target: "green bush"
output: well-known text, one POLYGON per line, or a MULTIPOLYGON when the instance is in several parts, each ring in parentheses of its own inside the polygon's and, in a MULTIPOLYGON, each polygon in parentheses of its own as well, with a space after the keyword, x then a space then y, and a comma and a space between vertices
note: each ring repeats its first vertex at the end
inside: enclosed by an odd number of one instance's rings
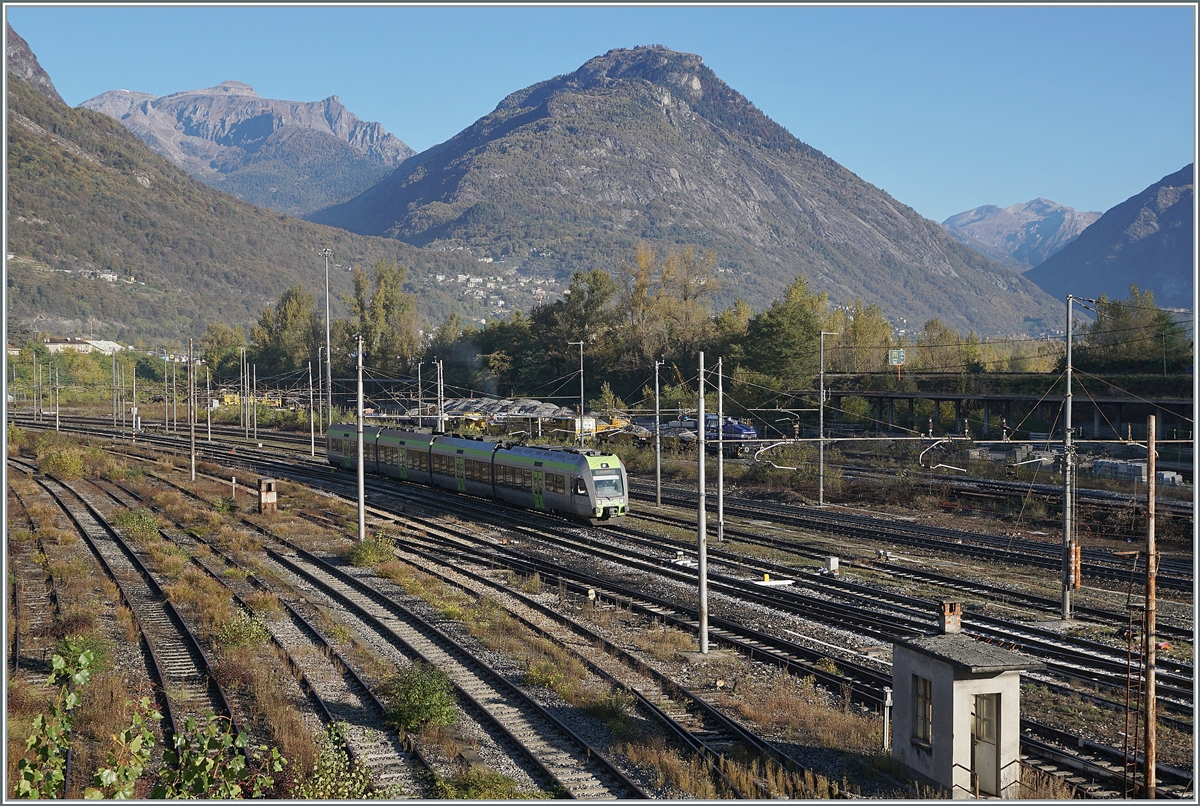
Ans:
POLYGON ((121 510, 113 518, 113 524, 122 531, 127 538, 135 540, 148 540, 156 536, 158 532, 158 518, 152 511, 142 508, 121 510))
POLYGON ((234 513, 239 509, 235 499, 229 497, 217 496, 213 502, 213 507, 216 512, 222 515, 229 515, 234 513))
POLYGON ((304 774, 291 793, 292 798, 311 800, 335 800, 389 799, 398 797, 404 792, 397 786, 386 792, 377 791, 373 785, 371 768, 352 759, 347 751, 344 736, 346 723, 335 723, 328 726, 321 740, 318 755, 311 770, 304 774))
POLYGON ((382 687, 383 697, 388 706, 387 716, 390 722, 402 730, 412 731, 427 726, 445 726, 453 724, 457 719, 453 686, 444 672, 428 664, 417 661, 403 671, 385 680, 382 687))
POLYGON ((27 436, 26 430, 10 422, 8 426, 6 439, 8 444, 18 446, 24 444, 27 436))
POLYGON ((59 452, 49 453, 44 456, 41 461, 41 469, 43 473, 65 480, 70 480, 82 478, 84 471, 84 457, 78 449, 71 448, 59 452))
POLYGON ((357 567, 372 567, 380 563, 394 558, 390 544, 371 538, 356 543, 348 554, 347 561, 350 565, 357 567))
POLYGON ((261 617, 248 615, 244 612, 239 612, 236 616, 220 626, 217 631, 216 638, 219 643, 226 646, 232 646, 255 645, 267 642, 270 638, 270 633, 261 617))

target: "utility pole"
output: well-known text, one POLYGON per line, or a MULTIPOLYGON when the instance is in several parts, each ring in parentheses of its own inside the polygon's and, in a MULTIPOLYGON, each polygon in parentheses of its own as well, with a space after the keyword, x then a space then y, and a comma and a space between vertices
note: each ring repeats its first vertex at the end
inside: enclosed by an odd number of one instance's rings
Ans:
POLYGON ((718 417, 717 421, 718 457, 718 501, 717 506, 718 528, 718 541, 723 543, 724 523, 723 500, 723 471, 724 467, 723 428, 723 358, 719 358, 717 371, 718 375, 718 417))
POLYGON ((163 398, 164 406, 164 434, 169 433, 170 428, 168 395, 169 391, 168 362, 167 356, 165 353, 163 357, 164 363, 164 394, 163 398))
POLYGON ((418 405, 417 425, 418 429, 423 427, 423 398, 421 374, 421 368, 424 362, 418 362, 418 383, 417 387, 418 405))
POLYGON ((258 406, 257 397, 256 363, 253 367, 253 382, 251 397, 253 432, 253 439, 257 443, 257 410, 258 406))
POLYGON ((824 355, 824 340, 826 335, 836 336, 840 334, 820 331, 820 381, 819 394, 820 398, 819 407, 819 494, 818 506, 824 507, 824 456, 825 440, 824 417, 825 398, 824 377, 825 368, 824 355))
POLYGON ((189 423, 190 445, 190 480, 195 483, 196 475, 195 417, 195 375, 193 359, 193 339, 189 338, 187 389, 188 398, 187 415, 189 423))
POLYGON ((332 426, 333 410, 331 356, 330 321, 329 264, 328 262, 333 253, 330 248, 324 248, 320 253, 325 259, 325 300, 326 304, 325 319, 326 343, 325 347, 326 365, 326 384, 328 397, 329 423, 332 426))
POLYGON ((212 441, 211 434, 211 412, 212 408, 211 401, 211 372, 206 364, 206 400, 207 440, 210 445, 212 441))
POLYGON ((707 595, 706 539, 705 431, 704 424, 705 413, 704 404, 704 352, 699 352, 698 398, 698 549, 699 605, 699 649, 701 654, 708 654, 708 618, 707 595))
POLYGON ((309 393, 310 411, 310 428, 311 456, 315 458, 315 431, 314 408, 313 381, 311 361, 308 364, 309 393))
POLYGON ((360 333, 357 338, 358 342, 357 357, 357 484, 358 506, 358 538, 360 542, 365 541, 365 484, 364 435, 363 370, 363 339, 360 333))
MULTIPOLYGON (((117 373, 116 348, 112 353, 112 398, 113 428, 116 429, 117 425, 117 411, 118 407, 117 384, 117 373)), ((15 366, 14 368, 14 388, 15 386, 15 366)))
POLYGON ((1148 415, 1147 500, 1147 551, 1145 597, 1145 643, 1144 656, 1146 660, 1145 749, 1144 768, 1145 798, 1155 799, 1156 793, 1156 586, 1157 557, 1155 531, 1156 479, 1156 415, 1148 415))
POLYGON ((177 373, 178 359, 174 359, 171 364, 171 405, 173 428, 173 433, 177 434, 178 430, 177 403, 178 403, 177 384, 177 373))
POLYGON ((655 360, 655 422, 656 496, 656 507, 661 507, 661 424, 659 378, 659 368, 666 362, 655 360))
POLYGON ((1076 572, 1074 521, 1073 516, 1074 458, 1072 415, 1072 372, 1073 303, 1077 299, 1072 295, 1067 295, 1067 345, 1065 375, 1065 398, 1064 461, 1063 530, 1062 592, 1061 610, 1062 620, 1073 619, 1072 600, 1076 572))
POLYGON ((445 434, 444 395, 444 360, 438 359, 436 363, 438 368, 437 373, 437 397, 438 401, 437 428, 437 432, 441 434, 445 434))
POLYGON ((137 401, 136 392, 136 369, 137 365, 136 360, 133 366, 132 389, 132 394, 131 414, 132 423, 131 440, 136 443, 136 433, 138 429, 137 401))
POLYGON ((577 342, 568 342, 568 346, 573 346, 578 345, 580 349, 580 406, 578 432, 580 446, 582 447, 584 443, 583 435, 584 401, 584 369, 583 356, 584 340, 577 342))
POLYGON ((60 406, 61 386, 59 380, 59 367, 54 367, 54 386, 55 408, 55 428, 56 432, 60 430, 60 406))

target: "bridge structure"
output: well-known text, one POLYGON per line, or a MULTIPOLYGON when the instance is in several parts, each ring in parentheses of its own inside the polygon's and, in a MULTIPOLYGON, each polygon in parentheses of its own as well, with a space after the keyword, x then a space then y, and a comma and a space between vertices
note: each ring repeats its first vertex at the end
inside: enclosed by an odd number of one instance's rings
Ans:
MULTIPOLYGON (((954 408, 955 433, 962 433, 969 422, 973 436, 982 439, 1003 437, 999 429, 1006 425, 1008 437, 1013 437, 1018 425, 1029 418, 1040 423, 1061 423, 1061 412, 1065 398, 1062 394, 1001 393, 987 394, 963 392, 907 390, 900 391, 852 390, 830 388, 827 381, 826 393, 834 430, 844 421, 843 401, 847 398, 864 398, 870 405, 876 433, 893 433, 901 428, 909 432, 928 432, 928 423, 917 421, 916 402, 924 400, 932 404, 933 420, 940 427, 944 410, 954 408)), ((1110 394, 1104 395, 1073 394, 1073 421, 1085 439, 1146 439, 1146 415, 1156 414, 1157 440, 1194 439, 1194 398, 1160 397, 1141 398, 1133 394, 1110 394)), ((818 390, 793 390, 788 393, 800 397, 820 398, 818 390)), ((1041 428, 1023 427, 1020 432, 1040 432, 1041 428)))

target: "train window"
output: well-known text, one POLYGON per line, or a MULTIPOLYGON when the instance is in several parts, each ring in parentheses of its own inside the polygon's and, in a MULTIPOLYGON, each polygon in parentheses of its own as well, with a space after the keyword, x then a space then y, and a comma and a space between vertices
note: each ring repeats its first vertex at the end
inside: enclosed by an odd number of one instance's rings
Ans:
POLYGON ((532 489, 532 473, 528 470, 523 471, 522 485, 524 490, 529 491, 532 489))
POLYGON ((594 480, 596 491, 598 497, 611 497, 620 496, 624 493, 622 481, 620 475, 612 475, 608 476, 593 476, 594 480))
POLYGON ((512 487, 512 468, 504 465, 503 470, 503 482, 504 486, 512 487))
POLYGON ((587 495, 587 491, 585 482, 583 478, 576 478, 575 483, 574 493, 578 495, 587 495))
POLYGON ((565 476, 561 474, 555 474, 554 477, 555 485, 554 492, 561 494, 566 494, 566 489, 565 476))

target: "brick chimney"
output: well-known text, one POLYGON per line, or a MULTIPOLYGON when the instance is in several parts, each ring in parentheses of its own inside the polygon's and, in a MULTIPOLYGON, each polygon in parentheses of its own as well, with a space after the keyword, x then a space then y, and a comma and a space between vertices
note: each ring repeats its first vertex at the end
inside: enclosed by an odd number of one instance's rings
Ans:
POLYGON ((941 634, 956 634, 961 632, 961 616, 962 612, 960 603, 951 601, 942 601, 939 624, 941 634))

